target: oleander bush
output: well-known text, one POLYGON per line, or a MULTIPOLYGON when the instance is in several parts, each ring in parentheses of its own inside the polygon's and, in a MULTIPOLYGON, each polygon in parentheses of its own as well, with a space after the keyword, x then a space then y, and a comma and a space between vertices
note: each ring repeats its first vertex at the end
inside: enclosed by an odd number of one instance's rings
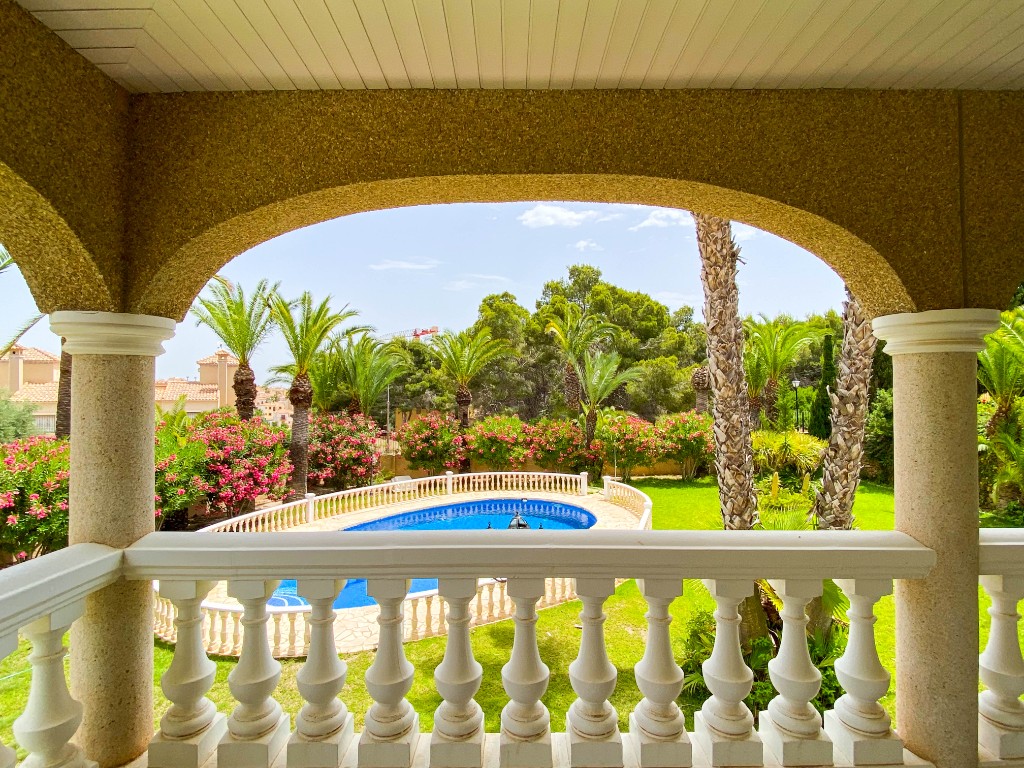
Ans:
POLYGON ((20 560, 41 555, 67 546, 68 528, 68 513, 69 441, 43 437, 30 437, 0 445, 0 563, 20 560))
POLYGON ((595 440, 588 448, 584 431, 577 421, 544 418, 530 426, 527 432, 528 445, 527 458, 533 461, 543 468, 551 471, 569 473, 578 473, 589 469, 602 460, 602 448, 599 440, 595 440))
POLYGON ((664 454, 664 442, 662 430, 650 422, 632 415, 618 413, 606 415, 597 431, 603 451, 605 465, 613 467, 621 476, 624 482, 630 482, 634 467, 655 464, 664 454))
POLYGON ((662 454, 665 459, 676 462, 679 466, 682 479, 691 479, 707 470, 714 458, 713 420, 710 414, 701 414, 691 410, 663 417, 658 422, 658 426, 662 433, 662 454))
POLYGON ((313 484, 326 485, 339 490, 369 485, 373 483, 380 470, 382 453, 379 448, 380 429, 373 419, 360 414, 351 415, 314 412, 310 416, 309 468, 308 477, 313 484))
POLYGON ((526 461, 529 448, 527 437, 527 427, 517 415, 494 415, 483 419, 473 424, 465 433, 465 445, 467 454, 471 460, 482 462, 495 471, 505 471, 522 468, 526 461))
POLYGON ((465 454, 465 439, 460 430, 459 422, 452 414, 433 411, 423 414, 414 416, 398 430, 396 436, 402 450, 402 455, 412 469, 425 469, 434 474, 439 474, 445 471, 458 469, 465 454))

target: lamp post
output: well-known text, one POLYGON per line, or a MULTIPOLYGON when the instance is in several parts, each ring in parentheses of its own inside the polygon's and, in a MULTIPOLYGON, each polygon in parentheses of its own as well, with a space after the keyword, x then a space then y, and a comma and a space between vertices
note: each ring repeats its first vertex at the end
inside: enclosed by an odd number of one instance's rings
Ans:
POLYGON ((794 390, 795 412, 795 419, 796 429, 800 430, 800 414, 799 393, 800 379, 793 379, 791 382, 794 390))

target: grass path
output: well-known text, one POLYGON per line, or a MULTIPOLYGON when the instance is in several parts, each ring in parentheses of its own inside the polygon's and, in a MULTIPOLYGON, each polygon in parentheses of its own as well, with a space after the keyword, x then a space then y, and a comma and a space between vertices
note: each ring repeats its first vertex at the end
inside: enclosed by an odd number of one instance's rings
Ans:
MULTIPOLYGON (((626 728, 629 714, 641 698, 633 676, 633 667, 643 654, 646 633, 645 604, 633 581, 624 583, 606 605, 607 621, 605 625, 609 657, 618 669, 618 683, 612 702, 618 710, 621 727, 626 728)), ((553 730, 563 730, 565 713, 575 696, 568 681, 568 666, 579 648, 578 601, 539 612, 538 635, 542 658, 551 670, 551 681, 544 701, 551 711, 553 730)), ((634 484, 650 495, 653 501, 655 529, 716 529, 720 527, 717 488, 712 478, 688 482, 661 479, 639 480, 634 484)), ((500 711, 507 700, 499 678, 502 665, 508 660, 513 638, 512 621, 503 621, 472 630, 472 647, 485 672, 477 699, 485 711, 487 731, 498 732, 500 711)), ((409 699, 421 716, 421 728, 429 732, 440 699, 433 684, 433 671, 443 658, 445 638, 438 637, 405 644, 406 654, 417 670, 409 699)), ((28 644, 23 641, 15 654, 0 663, 0 740, 12 745, 11 723, 23 711, 28 691, 28 644)), ((893 496, 891 488, 865 482, 858 491, 855 511, 858 526, 865 529, 893 529, 893 496)), ((371 651, 345 656, 350 671, 342 697, 353 713, 360 729, 364 715, 371 703, 363 684, 363 674, 373 659, 371 651)), ((678 659, 682 654, 682 640, 686 623, 696 610, 713 610, 713 600, 698 585, 673 604, 673 646, 678 659)), ((879 602, 876 630, 880 658, 891 674, 895 666, 895 622, 892 596, 879 602)), ((299 660, 283 660, 281 681, 275 696, 293 716, 302 706, 294 678, 303 663, 299 660)), ((236 660, 216 657, 218 671, 210 696, 222 712, 229 713, 234 704, 226 680, 236 660)), ((169 706, 159 690, 159 679, 170 663, 174 649, 161 642, 155 643, 155 720, 169 706)), ((982 610, 981 643, 988 633, 987 598, 978 590, 982 610)), ((892 713, 895 698, 891 692, 883 702, 892 713)), ((693 703, 683 701, 691 728, 693 703)))

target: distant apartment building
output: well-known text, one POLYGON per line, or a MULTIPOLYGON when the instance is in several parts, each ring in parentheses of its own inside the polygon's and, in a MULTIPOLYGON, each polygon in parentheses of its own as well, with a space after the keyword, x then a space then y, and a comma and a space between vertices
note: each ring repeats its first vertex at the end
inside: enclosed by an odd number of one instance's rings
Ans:
MULTIPOLYGON (((25 402, 33 405, 37 433, 53 434, 55 426, 59 372, 59 357, 38 348, 18 346, 0 359, 0 389, 7 389, 13 402, 25 402)), ((223 349, 197 361, 199 379, 170 378, 155 381, 155 404, 164 411, 173 408, 184 398, 184 409, 190 416, 224 407, 234 407, 233 377, 238 367, 238 359, 223 349)), ((270 421, 290 425, 293 409, 287 397, 287 389, 278 387, 259 387, 255 406, 270 421)))

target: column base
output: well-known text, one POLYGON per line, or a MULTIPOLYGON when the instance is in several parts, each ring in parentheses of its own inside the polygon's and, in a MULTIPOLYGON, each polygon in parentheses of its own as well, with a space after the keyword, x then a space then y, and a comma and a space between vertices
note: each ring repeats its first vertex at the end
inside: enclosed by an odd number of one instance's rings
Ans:
POLYGON ((667 740, 654 739, 644 732, 637 723, 635 714, 631 713, 629 719, 629 730, 639 762, 640 768, 689 768, 692 764, 692 746, 685 729, 675 739, 667 740))
POLYGON ((226 732, 226 716, 218 713, 204 731, 187 739, 174 739, 166 737, 159 730, 151 741, 148 750, 148 768, 199 768, 212 756, 226 732))
POLYGON ((453 740, 437 732, 436 728, 431 735, 429 751, 429 765, 433 768, 479 768, 483 765, 484 732, 482 724, 477 732, 468 738, 460 740, 453 740))
POLYGON ((550 731, 531 741, 524 741, 508 735, 503 731, 500 735, 499 758, 499 764, 501 768, 553 768, 552 740, 550 731))
POLYGON ((824 730, 819 728, 817 736, 810 738, 797 737, 783 731, 774 724, 768 711, 764 710, 759 713, 759 733, 763 742, 774 755, 782 766, 833 766, 833 744, 824 730))
POLYGON ((623 756, 622 737, 617 728, 607 737, 599 740, 586 738, 577 734, 567 716, 566 725, 566 739, 568 746, 570 768, 623 768, 623 756))
POLYGON ((237 739, 228 732, 223 737, 217 749, 217 768, 249 768, 254 765, 272 765, 286 744, 290 733, 290 718, 288 714, 282 713, 276 725, 268 732, 258 739, 248 740, 237 739))
POLYGON ((979 729, 979 744, 999 759, 1003 760, 1024 758, 1024 731, 1009 731, 994 724, 983 716, 979 715, 978 721, 979 729))
POLYGON ((864 765, 878 766, 885 765, 898 765, 903 763, 903 744, 901 739, 892 731, 885 737, 874 737, 856 732, 844 725, 834 711, 830 710, 824 714, 824 730, 831 739, 838 753, 837 757, 843 756, 857 766, 864 765))
POLYGON ((287 768, 339 768, 353 738, 354 719, 350 712, 341 728, 328 738, 314 741, 307 739, 294 732, 287 745, 287 768))
POLYGON ((761 739, 753 729, 745 738, 735 738, 719 733, 710 728, 704 720, 702 713, 698 710, 694 715, 695 725, 695 739, 708 758, 711 766, 750 766, 755 767, 764 765, 764 746, 761 739))
POLYGON ((410 768, 416 749, 420 734, 419 729, 419 717, 416 713, 407 732, 399 738, 388 741, 379 740, 364 730, 361 735, 358 745, 358 768, 410 768))

